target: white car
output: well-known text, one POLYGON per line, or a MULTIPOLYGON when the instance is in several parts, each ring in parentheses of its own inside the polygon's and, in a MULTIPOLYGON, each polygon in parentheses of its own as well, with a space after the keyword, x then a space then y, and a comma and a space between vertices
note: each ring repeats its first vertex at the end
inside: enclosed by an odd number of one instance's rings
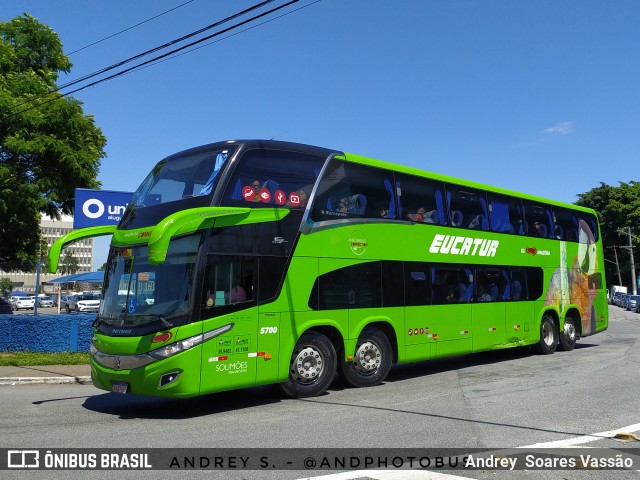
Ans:
POLYGON ((98 312, 100 307, 101 301, 98 295, 82 294, 84 295, 74 295, 69 298, 67 304, 66 308, 67 312, 75 311, 78 312, 98 312))
POLYGON ((17 296, 15 297, 11 297, 11 304, 13 310, 28 309, 34 309, 35 303, 33 297, 21 296, 17 296))

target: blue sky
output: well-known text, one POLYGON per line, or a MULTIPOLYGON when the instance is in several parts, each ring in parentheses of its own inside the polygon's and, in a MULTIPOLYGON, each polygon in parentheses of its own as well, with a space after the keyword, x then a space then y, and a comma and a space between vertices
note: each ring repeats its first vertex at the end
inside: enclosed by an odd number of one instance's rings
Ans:
MULTIPOLYGON (((640 115, 640 2, 633 0, 601 1, 585 0, 521 1, 426 0, 302 0, 285 11, 309 4, 298 12, 188 54, 74 94, 107 137, 107 157, 103 159, 99 177, 105 190, 134 190, 157 160, 174 152, 218 140, 245 138, 271 138, 319 145, 568 202, 604 181, 610 184, 637 179, 640 115)), ((0 18, 5 21, 27 11, 58 33, 67 53, 185 2, 186 0, 95 1, 79 0, 8 0, 0 3, 0 18)), ((179 9, 107 41, 72 55, 73 70, 59 81, 72 80, 200 28, 258 2, 196 0, 179 9)), ((98 241, 95 263, 99 265, 106 259, 106 246, 98 241)))

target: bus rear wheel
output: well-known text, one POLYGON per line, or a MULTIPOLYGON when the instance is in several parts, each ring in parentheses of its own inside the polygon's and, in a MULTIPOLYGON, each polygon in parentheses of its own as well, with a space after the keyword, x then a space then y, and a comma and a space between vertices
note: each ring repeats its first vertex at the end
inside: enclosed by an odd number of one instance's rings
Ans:
POLYGON ((535 347, 536 352, 540 354, 553 354, 556 350, 558 343, 558 338, 559 336, 557 327, 552 317, 548 315, 544 315, 540 325, 540 338, 539 342, 535 347))
POLYGON ((576 324, 573 318, 567 315, 565 318, 563 331, 560 335, 559 342, 559 346, 561 350, 565 351, 569 351, 573 350, 576 344, 577 340, 577 333, 576 324))
POLYGON ((289 377, 287 381, 280 384, 281 389, 288 395, 294 398, 302 398, 320 395, 327 389, 335 377, 336 369, 336 354, 334 346, 325 335, 314 332, 307 332, 300 337, 292 354, 290 362, 289 377))
POLYGON ((341 361, 339 364, 340 373, 344 380, 350 385, 354 387, 365 387, 377 385, 385 379, 390 370, 392 363, 392 349, 390 341, 384 333, 377 329, 373 328, 365 328, 358 339, 352 361, 341 361))

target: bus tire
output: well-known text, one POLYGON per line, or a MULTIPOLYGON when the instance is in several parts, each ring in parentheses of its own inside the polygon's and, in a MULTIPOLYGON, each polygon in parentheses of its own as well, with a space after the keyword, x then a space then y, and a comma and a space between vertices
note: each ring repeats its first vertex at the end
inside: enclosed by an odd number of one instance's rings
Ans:
POLYGON ((563 332, 559 335, 559 348, 564 351, 569 351, 573 350, 576 344, 577 340, 577 332, 575 320, 569 316, 565 317, 563 332))
POLYGON ((354 387, 367 387, 376 385, 382 382, 388 374, 392 365, 393 356, 391 343, 385 334, 380 330, 373 328, 365 328, 358 339, 352 361, 339 361, 339 367, 340 373, 344 380, 350 385, 354 387))
POLYGON ((555 353, 558 343, 559 332, 553 319, 550 315, 545 314, 541 320, 540 329, 540 339, 537 345, 534 347, 537 353, 546 355, 555 353))
POLYGON ((325 335, 314 332, 307 332, 300 337, 292 353, 290 364, 288 381, 280 384, 280 388, 289 396, 295 398, 302 398, 320 395, 327 389, 335 377, 336 371, 336 354, 334 346, 325 335))

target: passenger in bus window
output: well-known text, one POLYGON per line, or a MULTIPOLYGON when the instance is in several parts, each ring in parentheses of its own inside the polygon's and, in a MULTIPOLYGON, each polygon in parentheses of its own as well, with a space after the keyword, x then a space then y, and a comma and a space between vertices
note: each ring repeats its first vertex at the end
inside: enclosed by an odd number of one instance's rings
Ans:
POLYGON ((411 213, 407 214, 407 218, 410 220, 417 222, 425 222, 425 216, 426 212, 425 208, 422 207, 418 209, 416 213, 411 213))
POLYGON ((245 201, 255 202, 259 202, 261 201, 260 197, 261 183, 259 180, 253 180, 250 185, 251 189, 252 187, 253 192, 248 195, 244 196, 245 201))
POLYGON ((454 303, 456 302, 456 298, 454 292, 452 288, 449 288, 446 294, 445 298, 445 302, 448 303, 454 303))
POLYGON ((477 300, 480 302, 488 302, 492 300, 491 296, 490 295, 486 290, 484 285, 482 284, 478 284, 478 295, 477 300))
POLYGON ((547 228, 544 224, 537 221, 535 221, 534 224, 535 231, 537 236, 545 238, 548 236, 547 233, 547 228))
POLYGON ((414 214, 411 213, 407 215, 408 219, 413 221, 432 224, 438 224, 437 210, 432 210, 427 212, 425 208, 422 207, 417 210, 418 211, 414 214))
POLYGON ((237 286, 232 287, 230 292, 225 292, 225 303, 230 304, 237 303, 247 301, 247 294, 243 287, 239 285, 235 285, 237 286))
POLYGON ((289 195, 289 198, 286 203, 286 206, 297 208, 305 208, 308 202, 309 198, 309 194, 310 188, 304 187, 289 195))

